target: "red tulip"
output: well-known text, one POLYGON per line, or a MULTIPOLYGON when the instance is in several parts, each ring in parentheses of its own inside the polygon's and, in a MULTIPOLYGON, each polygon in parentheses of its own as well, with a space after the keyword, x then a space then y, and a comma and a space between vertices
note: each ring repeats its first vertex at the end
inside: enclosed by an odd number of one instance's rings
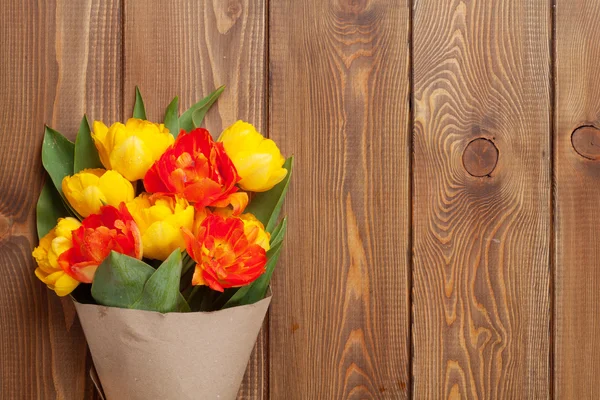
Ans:
POLYGON ((154 164, 146 174, 144 178, 144 185, 147 192, 154 193, 170 193, 177 194, 194 204, 196 208, 211 207, 223 207, 232 206, 235 215, 241 214, 248 202, 248 197, 246 193, 238 191, 236 184, 240 178, 232 161, 226 153, 221 143, 215 143, 207 130, 199 128, 187 133, 183 130, 173 144, 154 164))
POLYGON ((82 226, 72 232, 73 247, 61 254, 58 261, 64 271, 78 281, 86 283, 91 283, 97 268, 113 250, 138 259, 142 259, 142 248, 140 231, 123 202, 118 209, 109 205, 101 207, 99 214, 92 214, 82 221, 82 226))
POLYGON ((265 266, 267 261, 265 249, 249 239, 244 230, 244 222, 236 217, 225 218, 211 213, 204 219, 196 236, 184 228, 184 236, 186 241, 187 253, 197 262, 192 280, 192 285, 208 285, 211 289, 222 292, 224 288, 239 287, 246 285, 252 282, 265 272, 265 266))

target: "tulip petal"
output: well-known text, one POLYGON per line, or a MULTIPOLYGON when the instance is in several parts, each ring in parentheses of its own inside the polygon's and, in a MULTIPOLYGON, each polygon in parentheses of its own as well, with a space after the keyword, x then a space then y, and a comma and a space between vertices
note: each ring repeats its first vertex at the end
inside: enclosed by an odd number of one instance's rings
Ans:
POLYGON ((130 136, 124 140, 117 146, 113 150, 110 155, 110 162, 113 168, 123 174, 128 180, 133 181, 144 178, 145 174, 152 165, 154 160, 151 154, 151 151, 143 140, 136 136, 130 136))
POLYGON ((87 262, 83 262, 76 264, 70 266, 70 270, 69 274, 76 280, 83 283, 92 283, 94 275, 99 265, 100 264, 93 261, 89 261, 87 262))
POLYGON ((142 242, 144 245, 144 253, 147 258, 161 260, 165 260, 172 252, 175 248, 184 248, 185 244, 182 235, 181 230, 177 227, 166 222, 157 221, 152 224, 142 236, 142 242))
POLYGON ((66 274, 62 274, 56 281, 53 286, 54 286, 54 290, 59 297, 63 297, 69 294, 78 286, 80 282, 74 279, 70 276, 66 274))
POLYGON ((132 201, 135 195, 135 191, 130 181, 126 179, 119 173, 117 171, 109 170, 104 173, 100 178, 98 183, 98 187, 106 199, 104 203, 117 207, 123 202, 127 202, 132 201))
MULTIPOLYGON (((250 241, 246 234, 244 222, 238 217, 223 218, 217 215, 211 214, 206 217, 202 223, 196 238, 188 231, 184 229, 186 245, 189 254, 197 263, 192 283, 193 285, 204 284, 217 291, 222 291, 226 288, 243 286, 255 280, 265 271, 266 259, 266 251, 259 245, 250 241)), ((258 225, 253 226, 258 230, 258 225)))
POLYGON ((269 190, 282 181, 286 177, 288 172, 287 169, 283 168, 278 168, 269 178, 269 179, 265 185, 266 190, 269 190))
POLYGON ((147 172, 144 177, 144 187, 147 192, 152 193, 167 193, 170 191, 169 189, 159 175, 159 162, 156 162, 147 172))
POLYGON ((254 126, 246 122, 239 120, 225 130, 223 132, 219 138, 218 141, 223 143, 227 152, 231 152, 233 154, 243 151, 255 151, 258 147, 263 139, 263 136, 257 132, 254 126))
POLYGON ((92 138, 97 149, 101 161, 105 168, 111 169, 109 154, 109 147, 105 143, 107 139, 107 134, 109 129, 103 122, 99 121, 94 121, 93 126, 92 138))
POLYGON ((219 208, 224 208, 232 205, 232 215, 236 216, 241 214, 245 209, 248 204, 249 200, 247 192, 237 192, 231 194, 227 197, 221 200, 213 202, 211 206, 219 208))
POLYGON ((206 285, 206 282, 203 277, 203 270, 197 265, 195 268, 194 273, 192 279, 192 284, 193 286, 202 285, 206 285))
POLYGON ((209 205, 213 202, 213 198, 221 193, 221 185, 209 178, 201 178, 196 182, 186 187, 183 194, 185 198, 193 202, 195 202, 198 207, 204 207, 209 205))

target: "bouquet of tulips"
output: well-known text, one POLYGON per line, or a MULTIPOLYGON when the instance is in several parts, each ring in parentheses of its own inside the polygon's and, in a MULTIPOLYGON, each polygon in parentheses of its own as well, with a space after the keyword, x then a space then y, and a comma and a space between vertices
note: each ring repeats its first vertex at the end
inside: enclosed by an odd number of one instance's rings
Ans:
POLYGON ((37 204, 37 228, 40 241, 32 253, 37 263, 36 276, 59 296, 72 295, 105 396, 109 399, 134 399, 235 398, 252 349, 269 304, 269 282, 279 255, 286 229, 286 219, 278 219, 291 174, 292 158, 285 160, 274 142, 265 138, 249 123, 239 121, 223 131, 216 141, 201 125, 205 115, 223 91, 223 86, 179 116, 177 97, 167 107, 163 124, 147 121, 142 97, 137 87, 133 118, 108 126, 97 120, 90 127, 84 115, 74 144, 52 128, 46 127, 42 148, 42 163, 49 176, 37 204))

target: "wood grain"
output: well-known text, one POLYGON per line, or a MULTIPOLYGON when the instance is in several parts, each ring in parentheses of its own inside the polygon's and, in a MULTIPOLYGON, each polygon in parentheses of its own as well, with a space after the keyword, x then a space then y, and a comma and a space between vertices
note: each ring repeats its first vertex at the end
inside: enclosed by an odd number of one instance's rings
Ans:
POLYGON ((556 265, 555 290, 554 391, 557 399, 595 399, 600 397, 600 388, 597 383, 600 375, 600 350, 597 339, 600 326, 600 218, 597 207, 600 202, 600 144, 598 132, 600 125, 600 32, 597 27, 600 16, 600 3, 593 0, 580 0, 570 1, 556 0, 555 109, 556 128, 554 140, 555 148, 555 261, 556 265))
POLYGON ((35 278, 31 251, 37 243, 35 224, 35 206, 43 181, 40 153, 44 123, 51 125, 73 139, 84 111, 96 118, 110 118, 120 112, 120 16, 119 2, 88 0, 75 3, 64 1, 3 1, 0 28, 0 51, 6 59, 0 66, 2 94, 0 98, 0 219, 0 261, 4 278, 0 284, 0 360, 0 399, 72 399, 95 398, 95 391, 88 376, 89 360, 86 356, 86 344, 70 299, 60 300, 35 278))
POLYGON ((222 84, 227 88, 206 118, 206 127, 215 135, 238 119, 246 120, 261 129, 265 127, 266 77, 265 61, 266 31, 266 12, 264 0, 214 0, 196 1, 190 0, 166 1, 156 0, 141 2, 125 0, 125 111, 124 118, 130 117, 133 106, 135 84, 141 88, 149 119, 162 120, 165 108, 175 96, 179 96, 180 110, 184 111, 222 84))
POLYGON ((386 0, 337 0, 328 2, 312 1, 274 1, 270 3, 270 135, 286 155, 295 154, 295 170, 284 213, 288 215, 289 226, 283 253, 274 276, 274 295, 271 310, 270 348, 270 385, 272 399, 396 399, 409 397, 409 228, 410 224, 409 143, 409 3, 386 0))
POLYGON ((417 0, 413 15, 414 59, 414 175, 413 366, 415 399, 469 398, 502 399, 512 398, 533 399, 549 398, 550 302, 551 179, 550 104, 551 6, 547 0, 501 0, 495 1, 417 0), (490 146, 466 147, 478 137, 492 142, 498 150, 497 164, 483 151, 490 146), (480 161, 472 165, 463 164, 464 151, 475 151, 480 161))
MULTIPOLYGON (((266 12, 264 0, 212 0, 201 1, 189 0, 167 1, 155 0, 142 2, 126 0, 124 26, 125 37, 124 94, 124 107, 123 119, 130 118, 133 107, 135 85, 139 86, 145 102, 148 118, 157 121, 162 121, 164 110, 174 96, 179 96, 180 108, 182 112, 221 85, 226 85, 226 90, 206 118, 206 126, 215 137, 226 127, 239 119, 250 122, 262 132, 266 125, 266 75, 265 71, 266 31, 266 12)), ((240 389, 239 398, 260 399, 268 397, 267 354, 267 333, 261 332, 247 369, 246 375, 240 389)))

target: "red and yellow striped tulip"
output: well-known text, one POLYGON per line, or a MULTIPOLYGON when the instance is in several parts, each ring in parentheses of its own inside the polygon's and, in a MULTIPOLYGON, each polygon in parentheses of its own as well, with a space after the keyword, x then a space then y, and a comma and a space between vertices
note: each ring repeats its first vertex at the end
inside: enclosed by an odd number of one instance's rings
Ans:
POLYGON ((99 214, 92 214, 82 221, 82 226, 72 232, 72 238, 73 246, 60 255, 58 262, 62 269, 79 282, 88 283, 92 282, 97 268, 112 251, 118 252, 138 259, 142 259, 142 248, 141 235, 135 222, 126 207, 122 202, 118 209, 112 206, 102 206, 99 214))
POLYGON ((246 193, 238 191, 236 184, 240 178, 230 158, 225 152, 221 143, 215 143, 207 130, 199 128, 187 133, 182 131, 174 143, 149 170, 144 179, 144 186, 149 193, 168 193, 180 195, 199 208, 208 207, 223 207, 232 206, 235 215, 239 215, 244 209, 249 201, 246 193))
POLYGON ((201 224, 199 231, 195 236, 188 230, 184 230, 187 251, 191 258, 197 263, 192 280, 192 285, 207 285, 213 290, 223 292, 225 288, 240 287, 252 282, 265 272, 265 266, 267 261, 265 249, 249 239, 244 228, 244 223, 240 218, 234 217, 226 218, 212 214, 206 217, 201 224))

